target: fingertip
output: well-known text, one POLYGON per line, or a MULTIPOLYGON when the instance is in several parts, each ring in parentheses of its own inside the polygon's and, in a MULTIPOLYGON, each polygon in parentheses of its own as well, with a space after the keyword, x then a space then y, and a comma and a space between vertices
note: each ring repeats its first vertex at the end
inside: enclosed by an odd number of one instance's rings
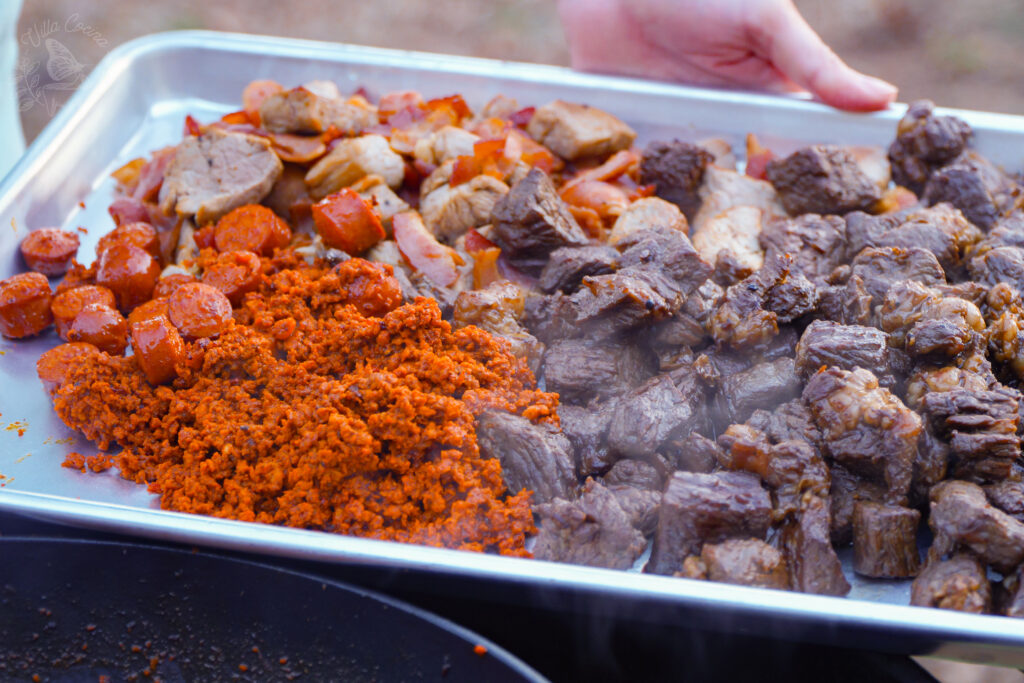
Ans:
POLYGON ((894 102, 898 94, 898 90, 896 86, 884 80, 863 74, 853 72, 851 78, 843 79, 847 82, 819 94, 826 103, 841 109, 852 111, 875 111, 884 109, 894 102))

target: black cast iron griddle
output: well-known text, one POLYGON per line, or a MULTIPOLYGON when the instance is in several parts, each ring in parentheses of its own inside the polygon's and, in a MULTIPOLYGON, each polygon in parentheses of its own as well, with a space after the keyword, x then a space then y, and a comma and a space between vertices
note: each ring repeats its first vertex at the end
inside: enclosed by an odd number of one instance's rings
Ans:
POLYGON ((158 680, 167 681, 223 680, 466 681, 543 681, 541 676, 496 645, 448 621, 402 603, 354 587, 266 565, 201 553, 139 545, 85 540, 0 537, 0 680, 82 681, 158 680))

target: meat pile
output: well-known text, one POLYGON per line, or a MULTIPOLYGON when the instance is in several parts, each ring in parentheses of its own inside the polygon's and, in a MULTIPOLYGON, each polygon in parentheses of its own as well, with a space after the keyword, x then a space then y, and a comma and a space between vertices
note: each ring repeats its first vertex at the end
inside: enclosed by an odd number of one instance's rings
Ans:
MULTIPOLYGON (((123 195, 110 209, 117 223, 154 225, 161 237, 163 276, 210 278, 202 269, 248 249, 267 256, 287 244, 311 262, 335 263, 356 256, 391 265, 405 301, 432 296, 454 329, 474 325, 503 340, 545 389, 560 395, 559 426, 492 408, 476 415, 475 430, 482 456, 499 460, 509 496, 530 490, 538 529, 532 553, 542 559, 629 570, 651 548, 644 572, 838 596, 851 590, 835 550, 852 545, 853 570, 864 577, 913 580, 912 604, 1024 616, 1024 482, 1021 453, 1024 365, 1024 219, 1019 182, 971 150, 971 127, 921 101, 908 108, 889 150, 816 144, 778 158, 749 137, 745 172, 723 140, 653 142, 639 150, 632 129, 609 113, 563 100, 527 109, 500 95, 474 114, 458 96, 426 101, 415 92, 388 93, 375 104, 361 94, 344 97, 332 83, 316 82, 291 90, 257 81, 243 95, 245 109, 204 127, 190 121, 184 142, 122 173, 123 195), (254 236, 231 218, 255 203, 271 209, 291 230, 254 236)), ((35 279, 0 284, 0 321, 9 337, 45 328, 48 285, 35 279)), ((213 280, 237 308, 248 294, 213 280)), ((132 310, 129 286, 115 291, 121 311, 132 310)))

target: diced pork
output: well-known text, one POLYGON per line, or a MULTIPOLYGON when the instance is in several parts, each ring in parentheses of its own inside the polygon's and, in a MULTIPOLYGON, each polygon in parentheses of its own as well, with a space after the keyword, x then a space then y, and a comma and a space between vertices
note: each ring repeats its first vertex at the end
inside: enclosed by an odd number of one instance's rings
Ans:
POLYGON ((500 180, 487 175, 477 175, 467 182, 454 186, 443 184, 421 198, 420 211, 429 230, 441 241, 451 243, 471 229, 485 225, 490 222, 493 209, 497 202, 510 191, 508 186, 500 180))
POLYGON ((273 94, 264 101, 260 108, 260 119, 263 127, 273 133, 323 133, 333 126, 342 134, 357 135, 368 127, 377 123, 377 109, 359 95, 344 100, 324 92, 314 92, 317 88, 300 87, 291 90, 273 94))
POLYGON ((311 168, 305 178, 311 196, 315 199, 320 199, 342 188, 350 186, 368 175, 379 175, 390 188, 395 189, 400 186, 404 177, 404 162, 401 156, 392 150, 386 138, 379 135, 373 134, 339 140, 334 148, 311 168))
POLYGON ((585 105, 556 100, 537 109, 527 127, 529 134, 564 159, 573 160, 585 157, 606 156, 629 147, 636 137, 636 133, 620 119, 604 111, 585 105))

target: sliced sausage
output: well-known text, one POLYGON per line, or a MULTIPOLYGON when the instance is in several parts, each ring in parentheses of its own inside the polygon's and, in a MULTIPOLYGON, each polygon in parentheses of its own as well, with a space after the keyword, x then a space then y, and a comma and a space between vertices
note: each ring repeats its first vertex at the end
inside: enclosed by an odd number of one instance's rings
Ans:
POLYGON ((99 239, 96 249, 97 255, 101 255, 114 244, 126 244, 140 248, 151 254, 156 259, 160 259, 160 241, 156 230, 149 224, 145 222, 133 222, 120 225, 99 239))
POLYGON ((82 342, 73 342, 59 345, 47 351, 41 355, 36 364, 37 374, 45 389, 52 397, 64 382, 70 369, 79 364, 90 355, 96 355, 100 352, 95 346, 82 342))
POLYGON ((230 251, 219 255, 216 261, 207 266, 202 276, 202 282, 215 287, 226 295, 231 303, 236 306, 240 304, 245 294, 256 290, 259 286, 261 271, 261 263, 259 258, 255 253, 248 251, 230 251))
POLYGON ((321 237, 325 245, 342 250, 353 256, 360 254, 385 238, 386 234, 380 219, 369 204, 350 188, 345 188, 324 198, 312 206, 312 213, 316 231, 321 237))
POLYGON ((123 353, 127 345, 128 328, 125 318, 114 308, 100 304, 89 304, 81 309, 72 322, 67 332, 67 340, 73 342, 83 342, 91 344, 100 350, 112 355, 119 355, 123 353))
POLYGON ((233 210, 219 220, 214 229, 214 245, 219 252, 238 251, 249 251, 265 256, 270 256, 276 248, 286 247, 291 238, 291 231, 287 224, 270 209, 261 205, 246 205, 233 210))
POLYGON ((153 299, 165 298, 170 296, 177 288, 184 284, 191 282, 195 282, 196 278, 189 274, 185 273, 174 273, 169 275, 160 277, 153 291, 153 299))
POLYGON ((210 285, 196 282, 182 285, 168 298, 168 317, 184 338, 193 339, 216 336, 229 327, 233 321, 231 304, 227 297, 218 289, 210 285))
POLYGON ((127 321, 129 328, 136 323, 146 320, 158 317, 168 318, 168 301, 165 296, 164 298, 155 298, 141 304, 134 309, 128 316, 127 321))
POLYGON ((52 296, 48 280, 45 275, 37 272, 30 272, 15 275, 0 282, 0 334, 10 338, 22 338, 38 334, 47 328, 53 321, 51 310, 52 296))
POLYGON ((157 261, 148 251, 130 244, 118 242, 110 246, 100 255, 96 278, 96 283, 107 287, 114 292, 119 307, 125 314, 141 303, 150 299, 160 274, 160 267, 157 261))
POLYGON ((185 348, 183 340, 177 328, 165 317, 158 316, 134 323, 131 327, 131 342, 137 362, 151 384, 155 386, 172 381, 177 375, 176 366, 184 360, 185 348))
POLYGON ((51 308, 58 335, 63 339, 67 340, 67 333, 74 319, 85 306, 93 304, 98 304, 112 308, 116 308, 116 300, 112 291, 108 288, 96 285, 84 285, 56 294, 52 299, 51 308))
POLYGON ((55 276, 64 274, 68 269, 72 260, 77 253, 80 241, 78 234, 55 228, 42 228, 33 231, 23 240, 20 246, 21 253, 26 263, 30 269, 48 276, 55 276))

